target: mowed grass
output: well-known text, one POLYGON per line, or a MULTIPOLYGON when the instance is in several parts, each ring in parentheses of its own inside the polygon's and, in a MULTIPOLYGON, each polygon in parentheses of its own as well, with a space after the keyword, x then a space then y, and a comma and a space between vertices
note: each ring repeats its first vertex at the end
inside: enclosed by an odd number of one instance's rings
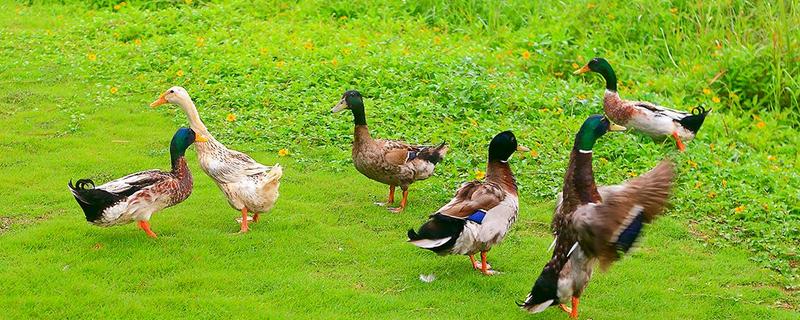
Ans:
MULTIPOLYGON (((502 59, 493 54, 511 49, 482 46, 485 41, 525 43, 524 32, 499 31, 495 36, 470 31, 448 32, 401 15, 397 21, 384 21, 338 2, 330 6, 337 16, 307 16, 319 2, 276 6, 277 18, 244 4, 205 4, 148 10, 136 7, 88 9, 80 6, 2 4, 0 49, 0 154, 0 318, 79 318, 203 317, 448 318, 478 317, 564 319, 566 315, 554 308, 531 317, 513 305, 524 297, 549 256, 549 222, 574 132, 588 113, 599 112, 600 83, 593 78, 551 78, 542 72, 569 72, 576 58, 561 59, 543 52, 540 63, 523 59, 519 47, 502 59), (66 187, 67 180, 88 177, 103 182, 137 170, 168 167, 168 142, 178 125, 186 125, 185 116, 173 107, 152 110, 146 105, 172 84, 184 85, 195 96, 202 116, 219 140, 267 164, 279 162, 285 167, 279 203, 248 235, 237 235, 236 211, 230 208, 215 185, 199 169, 193 148, 186 152, 196 180, 193 195, 182 204, 154 215, 151 224, 160 239, 150 240, 134 225, 103 229, 88 225, 66 187), (495 132, 509 128, 538 152, 511 159, 520 183, 522 201, 519 219, 504 243, 490 252, 490 263, 503 273, 487 278, 471 270, 466 256, 439 257, 405 243, 405 230, 417 227, 483 164, 487 142, 495 132), (343 91, 354 87, 367 94, 367 119, 377 136, 435 142, 446 139, 454 147, 433 178, 412 186, 409 210, 397 216, 371 204, 386 197, 386 187, 360 176, 349 161, 351 116, 327 113, 343 91), (435 274, 432 284, 419 281, 419 274, 435 274), (277 157, 280 147, 290 149, 289 157, 277 157), (238 116, 235 122, 224 121, 228 112, 238 116)), ((720 105, 685 154, 677 154, 671 144, 655 144, 634 134, 608 134, 596 146, 596 173, 601 183, 616 183, 646 170, 667 154, 681 165, 672 208, 649 229, 638 250, 604 274, 598 272, 582 299, 581 318, 795 318, 797 310, 796 255, 797 239, 797 137, 785 110, 760 113, 763 129, 749 112, 720 105)), ((664 79, 626 95, 665 101, 712 99, 699 87, 689 94, 683 86, 664 79)), ((631 64, 616 67, 624 82, 638 80, 631 64)), ((362 3, 366 12, 386 14, 397 8, 382 9, 362 3)))

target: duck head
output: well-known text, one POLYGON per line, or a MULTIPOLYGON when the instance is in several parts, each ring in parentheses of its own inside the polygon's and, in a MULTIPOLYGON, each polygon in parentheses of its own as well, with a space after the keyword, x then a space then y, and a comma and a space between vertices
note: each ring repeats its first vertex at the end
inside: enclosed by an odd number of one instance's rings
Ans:
POLYGON ((617 79, 614 70, 606 59, 599 57, 597 57, 592 59, 585 65, 581 68, 573 72, 575 74, 580 74, 592 71, 598 73, 605 79, 606 83, 606 89, 616 92, 617 90, 617 79))
POLYGON ((353 90, 349 90, 344 93, 339 103, 332 108, 331 112, 336 113, 342 111, 346 109, 363 109, 363 98, 359 91, 353 90))
POLYGON ((574 147, 583 153, 587 153, 591 152, 596 141, 608 131, 623 131, 627 128, 612 123, 609 119, 602 115, 592 115, 585 120, 579 131, 576 135, 574 147))
POLYGON ((530 151, 529 148, 519 145, 515 136, 512 131, 505 131, 496 135, 491 141, 489 147, 489 161, 497 161, 506 162, 511 155, 516 151, 530 151))

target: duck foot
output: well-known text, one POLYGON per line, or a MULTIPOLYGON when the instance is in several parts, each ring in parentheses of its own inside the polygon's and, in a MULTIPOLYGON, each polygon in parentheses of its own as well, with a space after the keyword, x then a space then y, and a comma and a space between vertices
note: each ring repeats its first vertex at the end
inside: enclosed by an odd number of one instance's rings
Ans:
POLYGON ((148 221, 140 220, 142 221, 138 221, 138 224, 141 229, 145 231, 148 237, 153 238, 157 238, 157 236, 150 228, 149 222, 148 221))

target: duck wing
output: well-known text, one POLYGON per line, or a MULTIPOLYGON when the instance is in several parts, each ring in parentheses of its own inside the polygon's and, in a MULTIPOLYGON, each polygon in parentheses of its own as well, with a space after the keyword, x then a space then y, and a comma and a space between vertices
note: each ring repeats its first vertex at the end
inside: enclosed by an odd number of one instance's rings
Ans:
POLYGON ((630 102, 634 108, 659 116, 667 117, 675 121, 679 121, 682 119, 692 115, 691 113, 676 110, 653 104, 653 103, 641 101, 630 102))
POLYGON ((601 267, 604 271, 613 262, 617 260, 633 246, 640 235, 644 225, 653 221, 657 215, 662 213, 667 202, 674 175, 673 165, 669 160, 664 160, 648 172, 619 186, 605 189, 601 203, 591 203, 579 206, 572 215, 571 222, 581 248, 587 255, 599 258, 601 267))
POLYGON ((437 211, 437 213, 454 218, 461 219, 465 219, 476 213, 476 211, 481 210, 487 212, 502 202, 505 198, 506 194, 499 185, 489 182, 472 181, 465 183, 457 190, 456 194, 452 200, 437 211))
POLYGON ((232 183, 240 181, 250 176, 258 175, 271 170, 271 166, 266 166, 257 162, 248 155, 238 151, 225 148, 220 157, 214 157, 207 162, 207 173, 219 182, 226 183, 232 183))

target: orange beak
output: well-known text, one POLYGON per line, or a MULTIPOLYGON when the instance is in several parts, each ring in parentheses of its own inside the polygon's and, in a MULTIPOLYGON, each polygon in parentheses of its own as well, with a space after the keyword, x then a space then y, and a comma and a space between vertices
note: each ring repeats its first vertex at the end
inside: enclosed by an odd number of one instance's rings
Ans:
POLYGON ((158 99, 151 103, 150 106, 154 108, 161 105, 168 103, 170 103, 166 100, 165 95, 166 97, 166 92, 161 95, 160 95, 158 99))
POLYGON ((591 71, 588 64, 586 65, 585 65, 581 68, 573 72, 573 74, 580 74, 591 71))

